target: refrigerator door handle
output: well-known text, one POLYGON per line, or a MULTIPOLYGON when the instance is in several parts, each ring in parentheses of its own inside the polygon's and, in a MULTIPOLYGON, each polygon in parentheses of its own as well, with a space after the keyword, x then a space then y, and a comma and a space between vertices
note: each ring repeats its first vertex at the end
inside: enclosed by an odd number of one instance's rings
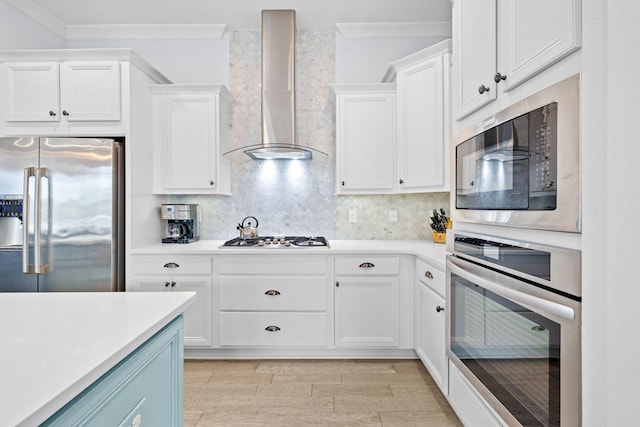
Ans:
POLYGON ((23 256, 22 269, 23 273, 34 273, 34 269, 32 264, 30 264, 29 253, 30 246, 29 243, 29 220, 31 207, 30 203, 29 184, 30 177, 35 177, 35 167, 28 167, 24 169, 23 194, 23 256))
POLYGON ((48 168, 37 168, 35 171, 35 207, 34 211, 35 215, 34 226, 34 272, 37 274, 46 274, 48 269, 48 264, 42 264, 41 240, 42 222, 42 178, 48 178, 48 168))

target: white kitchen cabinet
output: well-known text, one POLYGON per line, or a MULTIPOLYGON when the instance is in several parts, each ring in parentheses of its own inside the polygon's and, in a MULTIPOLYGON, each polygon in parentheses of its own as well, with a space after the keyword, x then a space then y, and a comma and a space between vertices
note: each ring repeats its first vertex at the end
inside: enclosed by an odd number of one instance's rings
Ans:
POLYGON ((230 162, 221 155, 229 148, 230 108, 232 98, 225 86, 211 85, 152 85, 151 89, 154 95, 154 138, 156 142, 153 155, 154 161, 154 194, 230 194, 230 162))
POLYGON ((416 260, 415 309, 416 326, 415 331, 415 350, 434 380, 446 397, 448 393, 448 359, 446 355, 445 316, 445 299, 441 293, 445 288, 445 274, 420 260, 416 260))
POLYGON ((210 347, 214 346, 213 321, 212 315, 213 308, 212 261, 210 257, 202 256, 140 256, 133 258, 131 265, 133 272, 133 281, 126 291, 148 292, 192 291, 196 293, 196 301, 184 312, 184 343, 185 347, 195 348, 210 347))
POLYGON ((335 262, 336 285, 335 292, 335 347, 395 347, 399 346, 400 311, 400 260, 396 257, 336 257, 335 262))
POLYGON ((4 120, 10 122, 61 122, 84 121, 119 121, 121 117, 121 96, 120 63, 116 61, 52 61, 50 62, 5 62, 4 67, 5 77, 3 83, 6 95, 4 120))
POLYGON ((219 334, 221 347, 286 348, 327 348, 332 336, 330 328, 331 323, 328 316, 329 307, 330 283, 327 273, 329 260, 324 256, 289 256, 281 253, 273 255, 245 255, 221 257, 219 271, 220 294, 219 303, 219 334))
POLYGON ((396 120, 395 116, 396 104, 396 84, 391 84, 335 85, 331 87, 335 94, 336 118, 336 194, 362 194, 393 193, 396 186, 396 120))
POLYGON ((392 63, 384 81, 397 81, 397 153, 398 163, 397 190, 402 193, 437 191, 449 191, 449 171, 450 103, 450 87, 449 82, 451 41, 447 40, 415 53, 392 63))
POLYGON ((454 117, 459 120, 476 111, 499 97, 499 93, 508 91, 550 66, 580 47, 581 41, 581 0, 453 0, 454 84, 454 117))

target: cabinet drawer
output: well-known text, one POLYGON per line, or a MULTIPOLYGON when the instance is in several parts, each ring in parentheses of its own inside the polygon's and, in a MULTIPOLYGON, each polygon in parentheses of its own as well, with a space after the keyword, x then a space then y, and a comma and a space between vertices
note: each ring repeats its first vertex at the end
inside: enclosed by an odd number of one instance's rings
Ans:
POLYGON ((327 343, 327 318, 325 313, 258 313, 222 312, 219 319, 220 323, 220 346, 289 346, 300 347, 311 346, 315 347, 320 346, 325 347, 327 343))
POLYGON ((276 311, 325 311, 327 306, 327 280, 323 277, 267 277, 259 278, 242 276, 244 277, 224 277, 220 279, 220 310, 276 311))
POLYGON ((399 258, 395 257, 389 257, 366 256, 362 257, 340 257, 335 259, 335 275, 395 275, 399 274, 399 258))
POLYGON ((168 255, 164 256, 133 257, 130 267, 133 271, 133 274, 194 274, 207 275, 212 274, 212 261, 211 257, 192 256, 177 256, 168 255))
POLYGON ((288 274, 292 275, 299 274, 326 274, 327 268, 327 264, 326 257, 298 256, 288 256, 282 254, 278 255, 246 255, 231 257, 221 257, 220 268, 220 274, 241 274, 245 275, 254 274, 288 274))
POLYGON ((415 278, 428 286, 442 297, 445 298, 446 294, 445 273, 417 258, 415 266, 415 278))

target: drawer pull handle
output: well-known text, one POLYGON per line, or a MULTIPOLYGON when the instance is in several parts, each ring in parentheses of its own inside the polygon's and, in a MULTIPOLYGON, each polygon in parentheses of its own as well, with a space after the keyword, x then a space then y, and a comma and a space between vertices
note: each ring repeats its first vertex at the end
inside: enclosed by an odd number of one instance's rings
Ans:
POLYGON ((178 268, 180 267, 179 264, 178 264, 174 262, 171 262, 164 264, 164 268, 178 268))
POLYGON ((372 268, 376 265, 370 262, 364 262, 359 265, 360 268, 372 268))
POLYGON ((265 293, 265 295, 273 296, 277 296, 282 294, 277 290, 273 290, 273 289, 271 290, 267 290, 265 293))
POLYGON ((438 305, 436 308, 436 310, 439 314, 440 312, 445 310, 444 307, 442 307, 438 305))
POLYGON ((431 279, 433 279, 434 278, 432 273, 430 271, 426 271, 425 273, 425 277, 431 279))
POLYGON ((270 325, 265 328, 265 331, 274 332, 279 331, 282 329, 279 327, 274 325, 270 325))

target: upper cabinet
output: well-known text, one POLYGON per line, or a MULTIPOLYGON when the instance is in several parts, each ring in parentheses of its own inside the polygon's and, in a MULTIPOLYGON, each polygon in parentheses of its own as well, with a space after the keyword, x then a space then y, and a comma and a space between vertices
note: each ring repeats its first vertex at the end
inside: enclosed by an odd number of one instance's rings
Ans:
POLYGON ((168 82, 164 77, 128 49, 104 49, 94 50, 0 51, 1 68, 0 91, 4 96, 0 106, 2 121, 3 134, 98 134, 112 136, 125 134, 128 118, 122 118, 129 111, 128 104, 130 100, 130 63, 136 64, 156 82, 168 82))
POLYGON ((332 88, 336 96, 336 136, 337 157, 336 194, 387 194, 448 191, 448 143, 450 131, 449 73, 450 67, 450 41, 446 40, 392 63, 384 79, 385 83, 365 85, 334 85, 332 88))
POLYGON ((498 92, 506 92, 520 84, 579 48, 581 41, 581 21, 580 0, 453 0, 453 10, 454 118, 459 120, 476 111, 499 97, 498 92))
POLYGON ((152 85, 151 89, 154 96, 154 190, 154 194, 230 194, 230 165, 228 160, 221 155, 229 149, 230 107, 233 98, 224 86, 214 85, 152 85))

